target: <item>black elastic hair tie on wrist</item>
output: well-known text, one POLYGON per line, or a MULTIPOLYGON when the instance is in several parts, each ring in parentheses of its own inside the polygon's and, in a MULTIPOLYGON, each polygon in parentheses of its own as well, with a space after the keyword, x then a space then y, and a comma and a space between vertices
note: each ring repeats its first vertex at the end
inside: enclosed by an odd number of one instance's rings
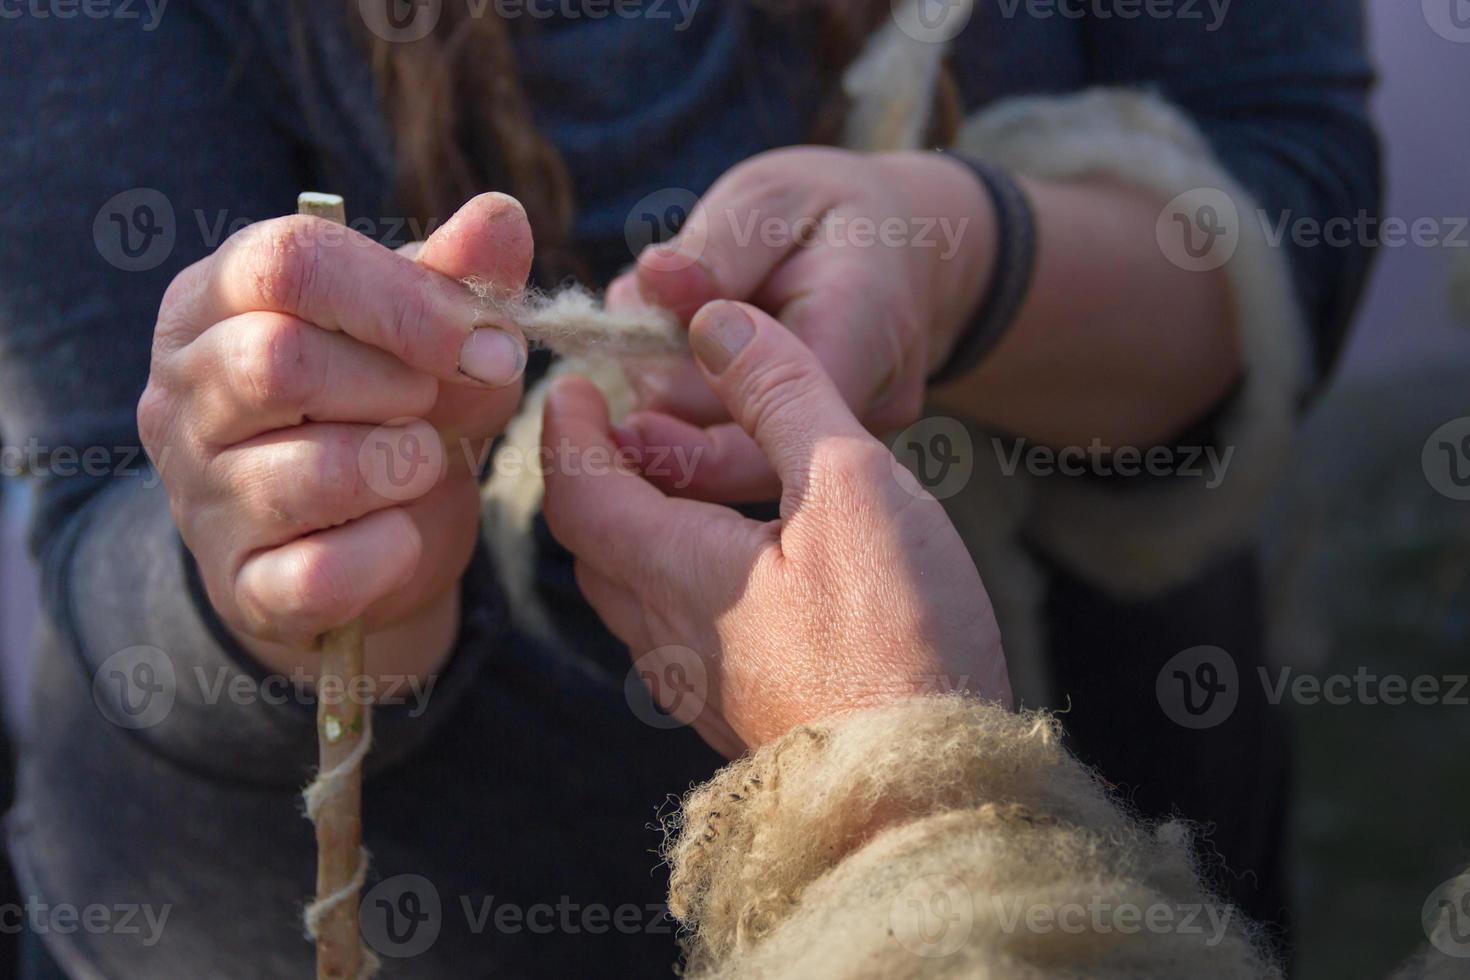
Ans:
POLYGON ((1034 209, 1024 190, 1007 171, 973 159, 951 154, 954 159, 970 167, 982 183, 994 206, 997 241, 993 275, 976 314, 959 336, 947 359, 929 378, 929 384, 943 384, 969 373, 992 351, 1015 321, 1028 294, 1033 279, 1038 242, 1034 209))

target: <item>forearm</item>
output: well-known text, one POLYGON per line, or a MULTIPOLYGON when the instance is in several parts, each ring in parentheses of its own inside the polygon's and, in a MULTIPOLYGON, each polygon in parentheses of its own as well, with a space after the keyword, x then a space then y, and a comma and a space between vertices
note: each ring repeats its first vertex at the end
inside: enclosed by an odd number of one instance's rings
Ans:
MULTIPOLYGON (((936 390, 938 404, 990 426, 1054 446, 1089 445, 1094 438, 1109 446, 1149 446, 1174 435, 1204 415, 1225 396, 1240 375, 1241 359, 1225 271, 1190 272, 1170 262, 1157 240, 1155 226, 1164 204, 1151 193, 1111 182, 1054 182, 1019 178, 1035 209, 1038 243, 1031 290, 1017 317, 997 346, 976 369, 936 390)), ((968 235, 964 246, 975 252, 993 248, 989 235, 968 235)), ((939 337, 936 353, 947 353, 953 334, 939 337)), ((992 218, 983 213, 975 224, 983 229, 992 218)))

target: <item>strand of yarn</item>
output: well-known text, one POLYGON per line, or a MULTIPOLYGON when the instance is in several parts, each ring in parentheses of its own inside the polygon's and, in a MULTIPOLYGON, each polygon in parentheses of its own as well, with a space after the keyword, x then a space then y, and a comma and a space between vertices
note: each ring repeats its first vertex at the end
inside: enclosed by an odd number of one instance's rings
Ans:
POLYGON ((350 779, 360 772, 365 758, 371 747, 372 740, 370 712, 363 712, 363 730, 358 743, 350 754, 337 765, 328 770, 319 772, 315 779, 303 792, 307 816, 315 821, 328 798, 341 793, 350 779))
MULTIPOLYGON (((354 783, 360 785, 362 767, 372 744, 371 712, 363 711, 363 729, 359 741, 351 753, 330 769, 319 772, 302 794, 307 816, 315 823, 326 804, 354 783)), ((359 847, 358 861, 352 877, 341 887, 330 894, 318 897, 304 908, 303 919, 308 936, 314 941, 318 938, 321 924, 332 911, 345 903, 355 901, 365 883, 371 858, 366 847, 359 847)), ((361 948, 361 965, 354 980, 369 980, 377 974, 381 963, 371 949, 364 944, 361 948)))
POLYGON ((653 307, 635 307, 615 311, 605 308, 594 294, 579 285, 567 285, 550 294, 532 289, 513 296, 501 296, 483 281, 472 278, 464 281, 481 301, 481 320, 516 324, 529 342, 543 346, 564 357, 618 357, 680 353, 688 349, 686 332, 669 312, 653 307))

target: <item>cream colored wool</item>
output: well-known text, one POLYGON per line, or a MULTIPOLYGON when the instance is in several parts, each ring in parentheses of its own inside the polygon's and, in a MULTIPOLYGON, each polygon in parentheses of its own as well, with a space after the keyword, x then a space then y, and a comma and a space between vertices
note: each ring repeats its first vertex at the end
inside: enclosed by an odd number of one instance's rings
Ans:
MULTIPOLYGON (((938 78, 945 45, 926 39, 924 6, 933 6, 933 0, 907 0, 901 5, 895 4, 892 17, 870 37, 861 54, 843 76, 843 89, 851 104, 845 121, 843 145, 850 149, 873 152, 918 148, 929 125, 932 97, 938 78)), ((961 24, 969 21, 973 0, 949 0, 942 11, 945 24, 961 24)))
POLYGON ((529 343, 539 344, 565 357, 610 358, 687 352, 687 336, 672 315, 658 308, 646 307, 617 311, 607 310, 590 291, 576 285, 570 285, 550 294, 529 290, 512 297, 499 297, 479 280, 469 279, 464 282, 480 299, 482 307, 481 317, 493 321, 509 321, 519 327, 529 343))
POLYGON ((555 464, 540 457, 542 417, 550 382, 565 374, 578 374, 589 378, 604 392, 615 420, 633 409, 632 392, 619 358, 687 352, 687 334, 668 312, 650 307, 620 311, 607 311, 593 294, 574 284, 549 295, 531 290, 513 297, 499 297, 478 280, 465 281, 482 301, 484 320, 516 323, 528 340, 562 355, 543 380, 531 389, 507 429, 482 496, 486 539, 517 626, 547 642, 555 640, 549 617, 532 590, 531 526, 541 506, 544 489, 542 467, 555 464))
POLYGON ((1044 714, 1016 714, 956 696, 914 699, 797 729, 726 768, 686 798, 665 850, 671 869, 670 908, 688 930, 688 976, 701 980, 821 980, 825 978, 1135 978, 1274 978, 1280 971, 1261 954, 1244 920, 1202 888, 1192 860, 1189 833, 1178 823, 1142 826, 1116 804, 1096 778, 1062 748, 1057 722, 1044 714), (1027 928, 1027 911, 1121 907, 1172 912, 1179 929, 1127 928, 1127 920, 1103 917, 1104 927, 1076 929, 1070 912, 1063 928, 1027 928), (943 891, 951 928, 969 930, 958 949, 916 929, 911 906, 943 891))

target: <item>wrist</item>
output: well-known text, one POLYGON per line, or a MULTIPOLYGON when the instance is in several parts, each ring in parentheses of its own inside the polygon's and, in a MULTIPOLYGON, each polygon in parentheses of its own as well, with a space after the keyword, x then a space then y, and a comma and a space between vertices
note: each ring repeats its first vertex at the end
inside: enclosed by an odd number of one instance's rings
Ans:
POLYGON ((969 170, 983 190, 991 206, 992 222, 990 275, 977 308, 973 307, 955 335, 947 355, 928 375, 929 385, 943 385, 971 374, 984 362, 989 360, 1011 329, 1017 325, 1030 298, 1039 256, 1039 231, 1034 188, 1002 168, 971 159, 951 158, 969 170))
POLYGON ((926 295, 932 298, 928 323, 926 377, 946 362, 957 341, 978 312, 995 276, 997 217, 991 194, 969 164, 940 152, 912 151, 879 155, 873 159, 882 177, 904 193, 914 246, 908 252, 920 263, 919 278, 926 295))

